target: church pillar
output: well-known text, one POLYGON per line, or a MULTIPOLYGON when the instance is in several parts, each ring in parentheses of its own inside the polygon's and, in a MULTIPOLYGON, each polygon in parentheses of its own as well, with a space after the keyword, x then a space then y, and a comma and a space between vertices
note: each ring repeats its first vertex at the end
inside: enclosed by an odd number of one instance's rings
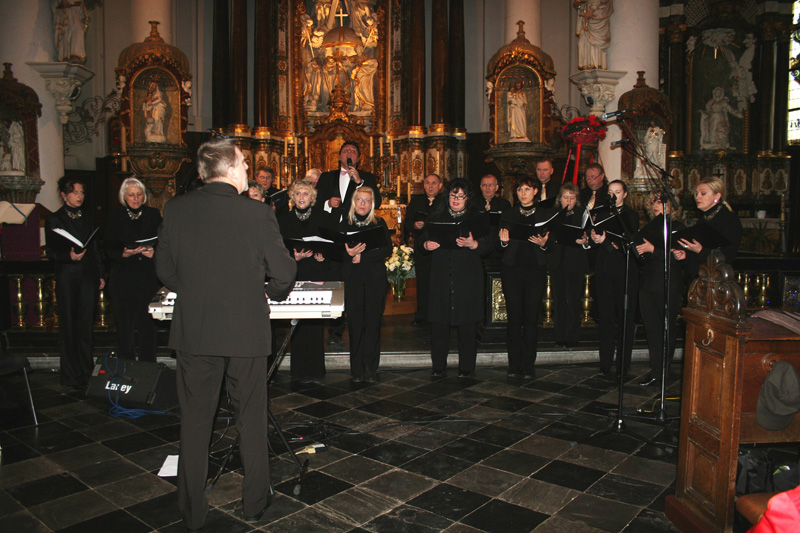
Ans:
POLYGON ((790 62, 791 26, 791 17, 786 17, 786 23, 779 23, 777 34, 777 49, 776 53, 777 73, 775 91, 775 104, 773 143, 773 149, 776 153, 783 154, 787 152, 788 105, 789 77, 788 70, 790 62))
POLYGON ((525 24, 524 29, 526 38, 534 45, 541 47, 542 39, 541 12, 541 0, 507 0, 506 5, 505 28, 505 37, 504 42, 508 43, 514 40, 517 36, 519 29, 517 22, 521 19, 525 24))
POLYGON ((172 0, 139 0, 135 2, 131 2, 131 35, 133 42, 140 42, 150 35, 150 26, 149 21, 159 21, 158 31, 163 40, 168 44, 174 44, 173 34, 172 11, 172 0))
POLYGON ((229 0, 214 0, 213 23, 212 54, 212 127, 217 129, 226 127, 230 122, 229 108, 230 104, 230 60, 229 55, 230 49, 229 0))
MULTIPOLYGON (((685 42, 685 27, 681 21, 672 21, 667 26, 669 49, 669 93, 672 116, 671 130, 668 142, 668 151, 675 156, 682 156, 686 149, 686 69, 685 42)), ((652 86, 656 86, 654 82, 652 86)))
POLYGON ((410 62, 410 100, 411 104, 410 115, 410 126, 423 126, 425 121, 425 17, 424 0, 412 0, 410 11, 410 48, 409 52, 410 62))
POLYGON ((465 129, 465 61, 464 56, 465 52, 464 37, 464 9, 463 0, 450 0, 449 10, 449 55, 448 59, 449 67, 449 92, 447 100, 450 105, 449 122, 454 128, 465 129))
POLYGON ((232 17, 230 49, 231 83, 231 114, 230 119, 232 125, 247 125, 247 99, 248 95, 247 86, 247 0, 232 0, 232 17))
POLYGON ((254 119, 255 127, 269 127, 269 106, 271 87, 269 83, 270 61, 270 44, 272 40, 271 28, 275 23, 269 19, 269 0, 256 0, 255 11, 255 21, 254 84, 253 88, 254 96, 254 119))
MULTIPOLYGON (((617 110, 617 102, 620 96, 633 88, 637 79, 637 71, 644 71, 648 86, 658 87, 658 60, 659 4, 650 0, 627 0, 614 3, 614 13, 611 17, 611 42, 607 55, 608 70, 627 72, 620 80, 616 89, 613 101, 606 106, 607 111, 617 110)), ((621 129, 611 121, 606 139, 599 144, 599 155, 609 180, 619 178, 621 170, 621 149, 611 150, 611 142, 621 139, 621 129)))
POLYGON ((752 151, 761 156, 767 156, 771 154, 773 149, 773 118, 775 111, 774 93, 775 89, 775 47, 776 39, 774 23, 770 20, 766 20, 762 22, 758 43, 756 45, 756 55, 753 73, 757 88, 757 96, 755 104, 751 106, 750 127, 750 138, 755 142, 752 151))
POLYGON ((448 41, 448 23, 447 0, 433 0, 432 9, 431 80, 431 118, 432 124, 445 124, 447 120, 447 105, 446 101, 448 97, 447 82, 448 65, 447 61, 448 41))

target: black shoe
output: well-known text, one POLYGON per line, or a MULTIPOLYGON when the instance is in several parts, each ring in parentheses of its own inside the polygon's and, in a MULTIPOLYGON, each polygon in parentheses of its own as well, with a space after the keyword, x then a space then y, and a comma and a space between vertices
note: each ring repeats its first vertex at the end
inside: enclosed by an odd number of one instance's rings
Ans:
POLYGON ((369 383, 377 383, 378 379, 377 374, 369 374, 364 378, 364 382, 369 383))
POLYGON ((653 376, 648 376, 638 383, 641 386, 645 386, 660 385, 661 383, 661 379, 653 376))
POLYGON ((443 371, 432 370, 431 373, 431 377, 438 378, 438 377, 442 377, 444 373, 443 371))
POLYGON ((364 382, 364 378, 361 376, 353 376, 352 375, 351 380, 353 383, 360 383, 364 382))
POLYGON ((470 371, 459 371, 458 373, 458 377, 461 378, 467 378, 472 376, 472 372, 470 371))
POLYGON ((524 372, 522 377, 525 379, 532 379, 536 378, 536 374, 535 370, 530 370, 524 372))
POLYGON ((522 376, 522 372, 509 369, 507 372, 507 376, 510 378, 518 378, 522 376))
POLYGON ((244 521, 250 523, 257 522, 261 521, 268 508, 273 504, 274 496, 271 487, 269 496, 268 494, 268 499, 264 507, 259 512, 252 516, 244 516, 244 521))
POLYGON ((611 373, 611 369, 609 368, 605 368, 601 367, 597 375, 605 377, 610 375, 611 373))

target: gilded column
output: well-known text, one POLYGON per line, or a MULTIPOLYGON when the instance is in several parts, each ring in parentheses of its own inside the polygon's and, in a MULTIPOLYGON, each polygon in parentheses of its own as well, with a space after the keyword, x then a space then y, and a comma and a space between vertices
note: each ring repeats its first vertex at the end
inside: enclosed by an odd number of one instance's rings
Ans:
POLYGON ((425 17, 424 0, 411 0, 409 61, 410 67, 410 122, 410 126, 424 126, 425 122, 425 32, 425 17))
POLYGON ((672 120, 668 148, 670 155, 680 157, 685 154, 686 146, 686 79, 685 32, 686 28, 684 20, 670 22, 666 28, 669 41, 669 84, 668 88, 672 115, 672 120))
POLYGON ((268 127, 270 120, 269 106, 271 87, 269 80, 271 49, 270 43, 272 42, 271 24, 269 9, 270 0, 256 0, 255 11, 255 23, 254 80, 253 90, 254 96, 254 123, 256 127, 268 127))
POLYGON ((463 0, 450 0, 449 9, 449 87, 447 100, 450 106, 448 121, 454 128, 465 129, 465 61, 464 30, 464 9, 463 0))
POLYGON ((432 9, 431 84, 431 120, 433 124, 445 124, 447 119, 448 82, 447 77, 448 70, 447 57, 449 37, 448 26, 447 0, 433 0, 432 9))
POLYGON ((246 0, 232 0, 232 17, 230 47, 231 87, 231 114, 230 119, 231 125, 247 125, 247 101, 248 97, 247 84, 247 4, 246 0))
POLYGON ((212 126, 218 129, 227 126, 230 122, 229 106, 230 102, 230 54, 229 0, 214 0, 214 10, 212 48, 212 126))

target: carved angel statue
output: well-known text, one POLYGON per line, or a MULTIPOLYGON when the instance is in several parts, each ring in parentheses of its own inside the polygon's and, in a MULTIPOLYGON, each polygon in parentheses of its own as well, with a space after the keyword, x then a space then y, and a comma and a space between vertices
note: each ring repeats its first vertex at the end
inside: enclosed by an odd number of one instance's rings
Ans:
POLYGON ((730 105, 729 100, 726 96, 722 87, 716 87, 712 92, 712 97, 707 103, 704 110, 700 110, 701 118, 700 126, 701 132, 700 143, 701 149, 733 149, 729 139, 730 129, 729 114, 741 119, 743 115, 730 105))
POLYGON ((753 34, 747 34, 744 40, 745 49, 738 61, 736 60, 734 55, 730 48, 726 47, 721 48, 721 52, 727 60, 731 68, 730 76, 733 80, 733 86, 731 90, 732 95, 737 99, 737 108, 739 112, 743 112, 746 108, 748 103, 754 102, 757 89, 753 79, 752 69, 752 63, 755 51, 755 39, 753 34))
POLYGON ((493 92, 494 86, 492 82, 487 80, 486 85, 485 94, 487 101, 487 103, 491 103, 491 97, 493 92))

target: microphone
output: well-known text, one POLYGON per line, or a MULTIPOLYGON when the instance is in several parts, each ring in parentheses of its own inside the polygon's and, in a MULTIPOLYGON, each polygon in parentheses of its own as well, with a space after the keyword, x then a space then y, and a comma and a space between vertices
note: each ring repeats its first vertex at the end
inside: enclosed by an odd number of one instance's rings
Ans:
POLYGON ((632 111, 629 109, 625 109, 623 110, 619 110, 612 112, 608 113, 604 113, 601 115, 601 119, 605 121, 612 118, 620 117, 632 111))
POLYGON ((352 161, 350 157, 348 157, 346 161, 348 168, 352 166, 353 166, 352 161))
POLYGON ((629 139, 619 139, 621 140, 614 141, 609 145, 612 147, 621 146, 629 144, 632 141, 629 139))

